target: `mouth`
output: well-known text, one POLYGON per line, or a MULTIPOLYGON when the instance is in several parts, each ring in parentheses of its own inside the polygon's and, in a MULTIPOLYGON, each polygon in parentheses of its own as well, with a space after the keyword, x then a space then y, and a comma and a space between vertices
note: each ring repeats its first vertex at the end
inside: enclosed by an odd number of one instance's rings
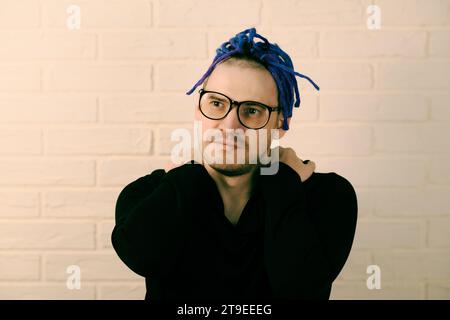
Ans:
POLYGON ((237 144, 231 143, 222 143, 223 148, 227 148, 228 149, 233 148, 237 148, 237 144))
POLYGON ((215 142, 215 144, 220 146, 224 149, 230 150, 235 149, 241 148, 238 143, 228 142, 230 143, 225 142, 221 143, 219 142, 215 142))

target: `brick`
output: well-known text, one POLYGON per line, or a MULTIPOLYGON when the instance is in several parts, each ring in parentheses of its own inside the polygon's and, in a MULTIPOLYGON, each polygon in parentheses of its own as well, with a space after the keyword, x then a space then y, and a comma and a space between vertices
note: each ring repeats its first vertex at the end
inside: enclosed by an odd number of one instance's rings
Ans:
POLYGON ((373 188, 369 188, 359 187, 354 186, 355 191, 357 196, 358 218, 362 218, 367 217, 374 215, 375 209, 375 201, 376 201, 373 188))
POLYGON ((355 57, 359 58, 366 57, 424 57, 426 46, 426 33, 423 31, 398 31, 392 30, 386 31, 382 30, 378 31, 368 30, 361 31, 357 30, 347 31, 340 30, 338 31, 325 31, 320 38, 320 56, 325 57, 355 57))
POLYGON ((48 191, 43 194, 43 216, 57 218, 107 218, 114 215, 115 202, 117 199, 117 195, 115 191, 103 190, 92 190, 73 191, 69 190, 65 191, 48 191))
POLYGON ((14 160, 0 160, 0 167, 1 185, 17 185, 21 187, 25 186, 92 186, 95 182, 95 163, 91 160, 73 160, 45 159, 37 158, 32 160, 31 159, 25 160, 18 159, 14 160))
POLYGON ((95 128, 91 129, 49 129, 45 131, 46 145, 46 152, 49 154, 149 154, 151 147, 151 131, 145 128, 95 128))
POLYGON ((300 93, 300 104, 299 108, 293 107, 293 114, 291 120, 291 125, 293 126, 300 125, 306 122, 317 122, 319 114, 318 105, 318 97, 310 94, 306 94, 300 93))
POLYGON ((435 30, 429 32, 430 36, 429 45, 429 52, 430 56, 437 57, 450 57, 450 47, 448 39, 450 39, 450 31, 446 30, 435 30))
POLYGON ((166 163, 170 160, 169 157, 160 157, 140 158, 141 157, 133 159, 115 159, 99 160, 98 170, 99 184, 101 186, 112 186, 123 187, 130 182, 135 180, 140 177, 150 173, 154 170, 159 169, 163 169, 166 163))
POLYGON ((369 252, 365 251, 352 250, 342 270, 337 279, 344 280, 363 280, 367 278, 366 269, 367 271, 367 266, 371 264, 371 257, 369 252))
MULTIPOLYGON (((258 33, 267 38, 270 42, 274 42, 280 46, 286 53, 287 51, 293 61, 297 58, 314 58, 318 56, 318 32, 314 31, 304 30, 293 27, 278 27, 268 28, 262 25, 257 28, 258 33)), ((213 30, 209 32, 208 39, 209 48, 208 49, 209 54, 208 57, 215 57, 217 48, 219 48, 223 43, 228 41, 237 33, 235 29, 231 29, 226 31, 222 30, 213 30)), ((257 41, 261 41, 259 38, 257 41)))
POLYGON ((4 254, 0 254, 0 280, 35 280, 39 279, 40 275, 40 260, 39 255, 31 254, 14 254, 6 253, 4 254))
POLYGON ((423 151, 430 153, 449 153, 450 149, 450 139, 446 138, 450 132, 450 127, 444 124, 442 125, 434 125, 424 126, 422 130, 423 137, 428 142, 424 144, 423 151))
POLYGON ((376 3, 381 9, 381 25, 399 25, 414 26, 437 25, 442 25, 448 23, 449 19, 449 2, 445 0, 401 0, 397 1, 383 0, 377 0, 376 3))
POLYGON ((404 188, 406 189, 390 188, 382 189, 372 192, 375 199, 375 215, 383 217, 421 217, 444 216, 450 216, 450 199, 447 194, 450 194, 450 188, 446 187, 425 186, 420 188, 404 188))
MULTIPOLYGON (((112 249, 112 245, 111 240, 112 231, 115 225, 115 221, 114 220, 110 220, 108 221, 103 221, 99 222, 97 228, 98 232, 98 236, 97 247, 100 249, 112 249)), ((113 209, 110 213, 110 217, 111 217, 115 214, 111 214, 111 212, 114 213, 116 209, 113 209)), ((112 202, 115 205, 118 195, 117 193, 116 199, 112 202)))
POLYGON ((126 91, 150 91, 152 86, 151 81, 151 67, 146 65, 136 66, 108 65, 82 65, 69 64, 65 65, 60 65, 49 67, 46 71, 45 81, 46 87, 49 91, 111 91, 117 92, 126 91))
POLYGON ((449 300, 450 298, 450 283, 446 282, 447 283, 431 283, 427 285, 427 295, 428 299, 435 300, 449 300))
MULTIPOLYGON (((370 64, 357 62, 341 62, 337 63, 333 62, 322 62, 318 63, 314 62, 303 62, 294 62, 294 70, 311 78, 320 88, 321 92, 333 89, 350 89, 354 90, 369 89, 373 87, 373 71, 370 64)), ((300 92, 306 92, 317 91, 307 80, 296 77, 299 85, 300 92)))
POLYGON ((176 130, 183 129, 187 129, 190 133, 189 137, 190 139, 190 145, 193 146, 194 141, 193 128, 193 124, 181 124, 176 126, 175 125, 169 126, 160 127, 158 131, 158 135, 159 139, 157 147, 159 151, 159 155, 166 156, 170 156, 173 149, 176 145, 180 144, 183 140, 178 140, 172 141, 171 138, 172 133, 176 130))
POLYGON ((36 283, 25 284, 17 283, 13 285, 9 284, 0 284, 0 299, 9 300, 91 300, 95 299, 95 285, 84 285, 82 284, 80 289, 74 289, 72 290, 67 288, 66 282, 56 284, 36 283))
POLYGON ((397 124, 379 125, 378 124, 374 126, 375 146, 375 150, 381 152, 403 152, 426 153, 448 153, 450 149, 450 139, 447 138, 450 131, 448 125, 401 125, 397 124))
POLYGON ((352 0, 344 0, 332 1, 320 0, 313 3, 306 0, 294 1, 296 0, 282 0, 280 1, 270 1, 267 3, 270 14, 270 24, 278 26, 291 25, 356 25, 361 23, 365 9, 360 1, 352 0))
POLYGON ((0 248, 3 249, 91 249, 95 246, 94 241, 94 225, 90 223, 57 222, 23 221, 25 222, 3 222, 0 226, 0 248))
POLYGON ((283 139, 284 143, 290 146, 299 152, 314 155, 367 155, 371 153, 372 147, 372 131, 370 127, 357 125, 351 126, 333 126, 305 125, 295 126, 291 125, 289 132, 283 139))
POLYGON ((379 156, 346 158, 342 157, 336 158, 314 156, 317 160, 316 165, 316 171, 323 172, 336 172, 346 177, 356 187, 405 187, 420 186, 424 184, 426 180, 427 168, 427 160, 419 157, 398 155, 394 156, 383 157, 379 156))
MULTIPOLYGON (((181 63, 176 62, 170 63, 157 62, 159 63, 155 65, 155 74, 154 79, 155 83, 154 88, 155 91, 164 91, 181 92, 184 94, 190 90, 203 75, 208 69, 212 61, 205 61, 201 62, 181 63)), ((191 92, 191 96, 198 96, 198 91, 201 87, 200 84, 192 94, 191 92)))
MULTIPOLYGON (((130 1, 124 0, 117 0, 113 1, 103 0, 82 0, 75 3, 80 6, 81 24, 81 29, 90 28, 146 28, 152 26, 152 7, 150 2, 145 0, 134 0, 130 6, 130 1)), ((66 12, 67 8, 75 2, 68 0, 44 0, 42 9, 44 20, 44 25, 50 27, 66 28, 66 22, 70 14, 66 12)))
POLYGON ((446 122, 450 121, 450 95, 448 94, 440 94, 442 95, 433 94, 431 97, 431 117, 430 115, 431 120, 435 121, 439 121, 446 122))
POLYGON ((418 61, 416 62, 380 62, 378 68, 378 77, 376 87, 378 89, 406 89, 410 90, 417 89, 446 89, 450 88, 450 62, 432 61, 418 61))
POLYGON ((427 101, 425 97, 420 95, 407 95, 399 94, 385 95, 363 94, 334 94, 320 93, 320 119, 327 121, 399 121, 405 122, 416 121, 423 121, 427 119, 427 101))
POLYGON ((102 280, 135 280, 142 281, 143 278, 132 271, 124 264, 116 254, 112 252, 111 253, 89 252, 91 253, 55 254, 46 254, 44 258, 44 275, 46 280, 63 280, 67 279, 68 275, 66 272, 68 265, 76 265, 80 267, 81 275, 81 281, 86 280, 93 280, 97 281, 102 280))
POLYGON ((211 26, 215 27, 222 26, 238 26, 248 28, 248 26, 260 24, 259 14, 261 7, 260 1, 254 0, 250 0, 243 2, 236 0, 227 1, 227 2, 216 0, 177 0, 173 1, 160 1, 155 4, 157 13, 156 26, 160 27, 175 26, 179 26, 182 20, 184 27, 207 27, 211 26))
POLYGON ((442 185, 442 184, 446 185, 450 184, 450 156, 438 156, 432 158, 431 161, 428 178, 431 183, 438 184, 442 185))
POLYGON ((107 284, 103 285, 99 285, 99 294, 98 299, 101 300, 144 300, 146 292, 145 284, 107 284))
POLYGON ((427 244, 431 247, 450 247, 450 219, 430 219, 428 226, 428 240, 427 244))
POLYGON ((18 65, 12 63, 4 66, 0 66, 0 92, 36 92, 40 90, 41 72, 38 66, 32 65, 28 65, 24 64, 18 65))
POLYGON ((0 129, 0 154, 7 155, 12 155, 16 154, 23 155, 36 155, 42 153, 42 143, 41 130, 37 129, 29 129, 15 128, 13 129, 0 129))
POLYGON ((183 122, 190 120, 194 121, 194 109, 198 102, 198 98, 191 97, 184 94, 161 94, 157 93, 147 96, 130 96, 108 97, 101 100, 103 120, 108 123, 118 123, 122 122, 129 123, 138 123, 143 122, 148 123, 160 123, 183 122))
POLYGON ((0 58, 5 59, 55 59, 59 58, 70 59, 94 59, 96 55, 96 35, 87 33, 61 32, 0 32, 0 41, 2 45, 0 48, 0 58))
POLYGON ((67 95, 61 96, 57 94, 49 96, 34 95, 10 97, 0 97, 0 122, 9 123, 36 123, 40 124, 49 123, 92 123, 96 121, 97 113, 96 98, 82 95, 67 95))
POLYGON ((0 11, 0 28, 10 27, 15 28, 24 28, 35 27, 39 26, 39 0, 2 0, 2 8, 0 11))
POLYGON ((194 33, 186 31, 176 31, 156 30, 158 31, 134 32, 107 32, 102 35, 100 49, 103 58, 108 59, 160 59, 201 58, 206 58, 207 51, 206 44, 206 35, 199 32, 194 33))
POLYGON ((419 222, 400 222, 360 220, 357 226, 354 243, 354 247, 359 249, 368 248, 419 248, 421 241, 421 226, 419 222))
POLYGON ((424 285, 417 283, 412 283, 408 284, 402 283, 386 283, 382 281, 380 289, 368 289, 365 281, 342 282, 342 281, 334 283, 330 297, 330 300, 419 300, 424 299, 425 293, 424 285))
POLYGON ((0 218, 24 218, 29 217, 31 218, 39 216, 39 193, 32 191, 10 191, 6 190, 0 192, 0 218))
MULTIPOLYGON (((274 27, 271 32, 267 32, 267 37, 269 41, 277 43, 284 51, 289 53, 291 59, 299 58, 314 58, 318 56, 318 43, 319 33, 314 31, 303 30, 295 28, 284 27, 280 28, 274 27)), ((266 36, 265 32, 263 35, 266 36)))
POLYGON ((432 250, 428 251, 422 250, 415 250, 413 251, 404 251, 376 252, 374 255, 374 264, 380 265, 382 276, 385 280, 405 281, 430 280, 443 281, 450 278, 450 251, 446 250, 432 250))
MULTIPOLYGON (((371 131, 369 127, 361 126, 338 126, 325 128, 316 126, 296 126, 291 124, 290 134, 283 138, 282 144, 290 146, 297 150, 298 154, 315 156, 318 155, 346 155, 350 154, 361 155, 370 154, 371 146, 371 131), (353 141, 351 145, 345 142, 349 140, 353 141)), ((170 126, 165 127, 161 127, 159 131, 159 145, 161 146, 160 155, 170 155, 173 147, 181 142, 177 141, 171 141, 170 137, 173 131, 182 127, 180 126, 170 126)), ((190 131, 193 129, 190 125, 185 125, 184 128, 190 131)))

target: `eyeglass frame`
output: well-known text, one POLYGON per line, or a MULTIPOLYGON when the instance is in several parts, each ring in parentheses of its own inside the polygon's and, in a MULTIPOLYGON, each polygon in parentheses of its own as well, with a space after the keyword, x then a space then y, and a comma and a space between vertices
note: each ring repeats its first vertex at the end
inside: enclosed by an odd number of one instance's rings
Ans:
POLYGON ((282 108, 280 107, 272 107, 260 102, 249 100, 241 101, 237 101, 230 98, 224 94, 219 92, 207 90, 206 90, 202 88, 197 92, 200 94, 199 97, 198 107, 201 113, 207 118, 213 120, 221 120, 227 117, 227 116, 230 112, 232 109, 234 104, 238 105, 237 106, 237 113, 239 122, 245 127, 249 129, 257 130, 263 128, 270 120, 270 119, 272 112, 276 112, 282 110, 282 108), (260 105, 265 108, 269 111, 269 115, 265 124, 260 127, 256 128, 251 128, 245 125, 241 120, 239 114, 239 110, 240 106, 244 103, 248 103, 249 102, 254 103, 260 105), (207 116, 206 116, 202 110, 202 109, 200 104, 202 96, 206 93, 214 93, 219 94, 224 97, 228 99, 230 103, 229 108, 225 115, 219 119, 211 118, 207 116))

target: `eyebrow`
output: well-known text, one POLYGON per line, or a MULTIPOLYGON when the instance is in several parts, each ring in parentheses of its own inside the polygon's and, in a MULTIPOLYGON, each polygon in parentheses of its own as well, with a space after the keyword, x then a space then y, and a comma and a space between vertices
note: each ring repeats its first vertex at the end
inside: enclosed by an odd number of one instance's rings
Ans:
MULTIPOLYGON (((214 92, 209 92, 210 96, 211 97, 218 100, 223 102, 227 102, 228 100, 226 98, 222 98, 221 96, 214 92)), ((242 101, 248 102, 252 102, 256 104, 262 105, 269 108, 273 109, 277 107, 274 107, 261 102, 252 100, 244 100, 242 101)))
POLYGON ((212 93, 210 93, 210 97, 214 98, 220 101, 224 101, 223 102, 227 101, 227 99, 221 97, 216 94, 212 93))

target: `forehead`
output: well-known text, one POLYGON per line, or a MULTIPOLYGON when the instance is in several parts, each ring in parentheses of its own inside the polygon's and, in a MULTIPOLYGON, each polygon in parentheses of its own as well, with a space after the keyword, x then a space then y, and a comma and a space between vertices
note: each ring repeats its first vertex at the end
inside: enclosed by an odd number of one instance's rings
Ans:
POLYGON ((275 81, 269 71, 265 69, 259 69, 252 67, 226 63, 222 63, 217 65, 208 78, 205 87, 206 90, 217 91, 222 93, 237 101, 250 100, 258 101, 270 105, 276 106, 278 101, 278 92, 275 81))

